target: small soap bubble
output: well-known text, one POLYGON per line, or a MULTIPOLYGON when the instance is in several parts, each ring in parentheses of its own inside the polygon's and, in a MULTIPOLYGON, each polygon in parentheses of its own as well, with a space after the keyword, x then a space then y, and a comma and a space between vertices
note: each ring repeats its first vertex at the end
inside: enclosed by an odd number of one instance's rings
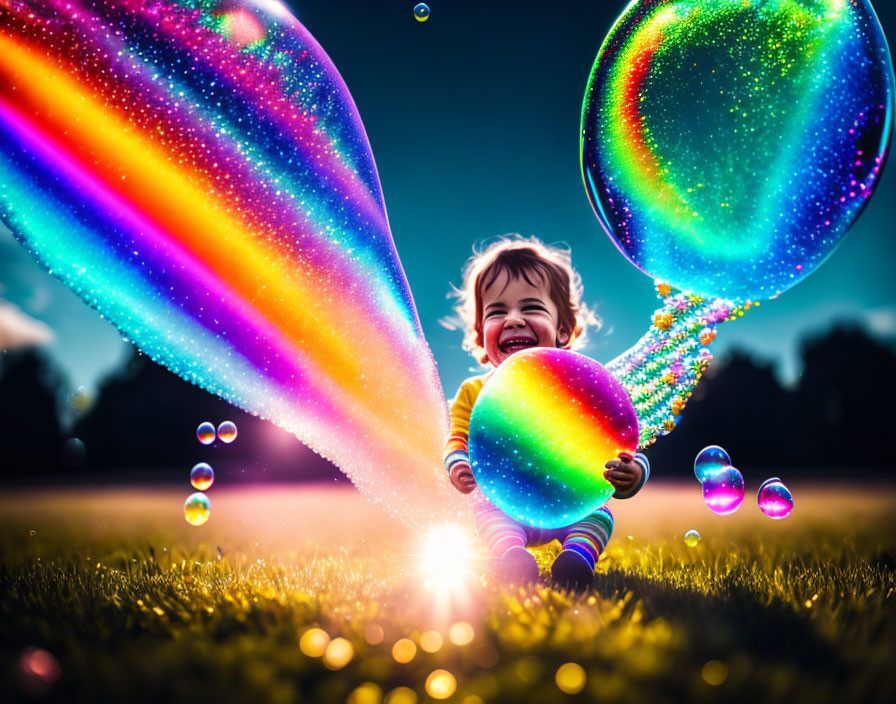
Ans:
POLYGON ((218 427, 217 434, 219 439, 223 442, 228 444, 233 442, 237 436, 237 427, 232 421, 223 421, 218 427))
POLYGON ((705 480, 707 475, 722 468, 731 466, 731 462, 730 457, 724 449, 716 445, 712 445, 705 448, 699 452, 695 460, 694 471, 697 478, 701 483, 705 480))
POLYGON ((214 442, 216 437, 215 428, 213 424, 209 422, 203 422, 198 427, 196 432, 197 438, 202 445, 210 445, 214 442))
POLYGON ((761 485, 757 496, 759 508, 763 514, 773 519, 782 519, 788 516, 793 508, 793 499, 791 493, 779 478, 775 477, 767 480, 761 485))
POLYGON ((210 514, 210 503, 206 495, 201 492, 195 492, 188 497, 184 505, 184 516, 187 522, 194 526, 200 526, 204 524, 208 521, 210 514))
POLYGON ((733 467, 724 467, 707 475, 703 483, 703 494, 706 505, 714 512, 719 515, 726 515, 735 511, 740 505, 744 496, 744 482, 740 471, 733 467))
POLYGON ((684 541, 687 546, 691 548, 695 547, 700 543, 701 537, 698 531, 691 529, 686 532, 684 536, 684 541))
POLYGON ((418 3, 413 10, 414 15, 418 22, 423 22, 427 21, 430 15, 430 10, 429 6, 425 3, 418 3))
POLYGON ((190 476, 190 481, 193 487, 200 491, 205 491, 212 486, 214 479, 214 472, 211 466, 206 463, 200 462, 192 468, 190 476))
POLYGON ((83 463, 86 458, 87 452, 86 444, 80 438, 69 438, 63 444, 61 450, 61 461, 65 467, 71 469, 77 467, 83 463))

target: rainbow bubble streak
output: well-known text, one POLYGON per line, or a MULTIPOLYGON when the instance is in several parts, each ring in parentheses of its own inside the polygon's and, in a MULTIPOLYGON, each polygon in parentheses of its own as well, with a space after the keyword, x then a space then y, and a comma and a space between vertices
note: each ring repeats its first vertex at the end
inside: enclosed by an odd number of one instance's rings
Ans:
POLYGON ((390 233, 375 165, 354 103, 328 56, 280 2, 253 0, 98 0, 89 3, 21 0, 0 5, 0 217, 43 265, 113 323, 148 355, 188 380, 291 431, 321 455, 335 462, 362 490, 394 514, 411 523, 428 524, 469 510, 445 480, 439 457, 448 427, 444 396, 390 233))

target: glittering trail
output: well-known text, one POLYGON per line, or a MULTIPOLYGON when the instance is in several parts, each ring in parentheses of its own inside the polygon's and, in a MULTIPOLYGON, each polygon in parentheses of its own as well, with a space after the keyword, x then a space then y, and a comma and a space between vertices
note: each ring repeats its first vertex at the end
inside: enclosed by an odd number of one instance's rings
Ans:
POLYGON ((378 177, 359 116, 346 87, 322 49, 280 3, 271 0, 32 2, 13 0, 0 7, 0 217, 43 264, 152 357, 185 378, 295 433, 307 445, 339 466, 363 492, 409 523, 427 523, 463 510, 439 463, 447 425, 444 397, 390 233, 378 177))

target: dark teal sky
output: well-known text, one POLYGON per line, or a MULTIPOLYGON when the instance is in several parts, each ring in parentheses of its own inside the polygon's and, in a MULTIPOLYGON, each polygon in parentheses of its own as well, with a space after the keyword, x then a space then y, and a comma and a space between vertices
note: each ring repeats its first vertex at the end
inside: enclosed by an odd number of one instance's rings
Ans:
MULTIPOLYGON (((437 321, 450 313, 449 283, 460 284, 460 270, 476 241, 513 231, 569 245, 585 286, 586 300, 596 307, 605 324, 584 352, 604 363, 632 345, 644 331, 657 304, 651 280, 625 261, 599 226, 585 195, 578 163, 578 134, 582 96, 593 59, 606 33, 627 3, 612 0, 554 3, 492 3, 452 0, 430 2, 431 20, 418 24, 411 14, 414 3, 404 0, 293 0, 288 4, 330 55, 355 98, 377 161, 395 241, 448 395, 476 365, 460 348, 461 334, 444 329, 437 321)), ((798 340, 843 319, 859 320, 881 334, 896 338, 896 245, 893 226, 896 210, 896 177, 891 163, 862 218, 832 257, 801 285, 720 329, 716 355, 738 346, 775 361, 784 378, 794 376, 798 340)), ((121 359, 126 349, 111 326, 37 268, 10 237, 0 235, 0 295, 54 327, 58 337, 52 348, 76 384, 90 384, 121 359)), ((885 33, 894 34, 896 12, 891 3, 877 3, 885 33)))

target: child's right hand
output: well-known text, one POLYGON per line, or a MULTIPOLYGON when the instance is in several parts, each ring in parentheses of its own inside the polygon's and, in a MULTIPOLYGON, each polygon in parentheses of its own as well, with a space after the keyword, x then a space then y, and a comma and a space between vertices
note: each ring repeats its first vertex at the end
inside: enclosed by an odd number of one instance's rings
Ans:
POLYGON ((476 483, 470 465, 465 462, 460 462, 452 466, 449 474, 449 478, 451 482, 457 490, 464 494, 469 494, 475 489, 476 483))

